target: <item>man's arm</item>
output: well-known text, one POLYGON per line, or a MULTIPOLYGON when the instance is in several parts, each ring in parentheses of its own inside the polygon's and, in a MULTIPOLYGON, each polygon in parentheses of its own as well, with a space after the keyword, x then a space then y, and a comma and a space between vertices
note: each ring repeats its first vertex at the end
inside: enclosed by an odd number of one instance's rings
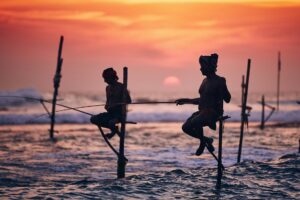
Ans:
POLYGON ((105 108, 108 112, 109 106, 109 93, 108 95, 109 91, 108 86, 106 88, 106 101, 105 108))
POLYGON ((180 98, 182 99, 178 99, 175 101, 177 105, 190 104, 199 105, 200 103, 201 98, 196 98, 192 99, 186 98, 180 98))
POLYGON ((223 83, 222 92, 223 100, 227 103, 229 103, 231 99, 231 95, 227 87, 226 80, 224 77, 223 81, 222 85, 223 83))
POLYGON ((132 103, 132 101, 129 91, 127 89, 126 94, 127 98, 126 99, 127 102, 125 103, 132 103))

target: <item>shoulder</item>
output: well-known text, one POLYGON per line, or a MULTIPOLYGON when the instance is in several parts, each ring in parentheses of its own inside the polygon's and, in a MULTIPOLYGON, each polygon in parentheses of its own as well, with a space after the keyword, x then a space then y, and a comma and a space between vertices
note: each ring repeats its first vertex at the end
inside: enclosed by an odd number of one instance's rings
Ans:
POLYGON ((122 83, 118 82, 117 82, 115 86, 119 88, 123 88, 124 86, 122 83))
POLYGON ((216 79, 220 82, 222 83, 226 83, 226 79, 223 77, 216 75, 216 79))
POLYGON ((124 89, 124 85, 122 83, 118 82, 114 84, 114 89, 120 91, 124 89))
POLYGON ((208 79, 206 78, 204 78, 202 82, 202 84, 205 84, 206 83, 208 79))

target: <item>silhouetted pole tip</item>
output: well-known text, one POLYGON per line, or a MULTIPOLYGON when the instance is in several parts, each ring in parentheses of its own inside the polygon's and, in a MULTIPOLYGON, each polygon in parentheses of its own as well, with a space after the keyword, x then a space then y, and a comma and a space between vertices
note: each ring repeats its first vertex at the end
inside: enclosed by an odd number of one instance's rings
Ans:
POLYGON ((63 43, 64 38, 65 37, 61 36, 60 39, 58 52, 57 63, 56 71, 53 79, 54 89, 52 103, 51 121, 50 128, 50 137, 53 141, 54 135, 55 115, 56 104, 57 100, 58 93, 58 89, 60 85, 60 81, 62 76, 61 75, 61 69, 63 61, 63 59, 61 58, 63 43))

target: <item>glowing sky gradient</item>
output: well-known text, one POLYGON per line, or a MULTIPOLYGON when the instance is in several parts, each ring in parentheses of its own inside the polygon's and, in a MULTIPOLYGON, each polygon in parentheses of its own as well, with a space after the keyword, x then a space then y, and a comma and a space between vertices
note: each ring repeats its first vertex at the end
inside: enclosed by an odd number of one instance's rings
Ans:
POLYGON ((163 81, 168 77, 177 77, 181 83, 175 90, 182 91, 197 91, 199 85, 203 78, 199 72, 198 55, 216 52, 220 55, 218 73, 226 77, 230 89, 237 92, 240 87, 241 77, 246 71, 247 58, 252 58, 251 84, 250 91, 276 91, 276 85, 277 53, 279 49, 282 53, 282 91, 299 91, 300 79, 300 1, 271 1, 265 0, 263 4, 258 1, 216 1, 212 4, 194 0, 188 1, 155 1, 125 1, 112 1, 46 0, 42 1, 32 0, 1 0, 0 5, 0 90, 9 90, 27 87, 33 87, 43 91, 52 91, 52 80, 55 69, 58 44, 60 35, 66 36, 63 51, 64 62, 62 71, 63 75, 61 90, 66 91, 103 91, 105 85, 100 77, 102 70, 107 66, 114 66, 120 74, 122 67, 126 65, 129 69, 129 86, 131 90, 148 92, 174 90, 174 87, 167 88, 163 81))

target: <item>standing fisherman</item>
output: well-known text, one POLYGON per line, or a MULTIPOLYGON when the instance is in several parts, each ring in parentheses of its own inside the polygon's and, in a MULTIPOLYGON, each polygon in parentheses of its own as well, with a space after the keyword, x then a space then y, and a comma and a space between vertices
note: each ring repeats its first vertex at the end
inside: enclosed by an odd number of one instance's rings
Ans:
POLYGON ((216 122, 219 117, 223 115, 223 99, 226 103, 230 103, 231 95, 229 92, 227 87, 225 78, 221 77, 216 74, 217 68, 218 54, 212 54, 209 56, 200 56, 199 61, 201 67, 200 70, 205 77, 199 89, 200 98, 190 99, 184 98, 176 100, 177 105, 189 104, 193 104, 198 105, 198 111, 192 114, 186 121, 182 126, 182 130, 189 135, 196 138, 200 140, 200 144, 195 154, 199 156, 202 154, 206 145, 210 152, 214 152, 213 142, 212 138, 205 137, 203 131, 203 127, 206 126, 216 131, 216 122))
POLYGON ((122 118, 122 103, 131 103, 131 98, 128 91, 126 91, 126 94, 127 98, 126 102, 122 102, 123 97, 123 93, 124 87, 122 83, 118 82, 118 77, 116 71, 112 68, 108 68, 103 71, 102 76, 104 80, 108 85, 106 88, 106 102, 105 109, 108 111, 97 115, 92 116, 90 120, 93 124, 110 129, 112 133, 106 134, 107 139, 111 139, 116 133, 119 134, 118 126, 115 124, 120 122, 122 118))

